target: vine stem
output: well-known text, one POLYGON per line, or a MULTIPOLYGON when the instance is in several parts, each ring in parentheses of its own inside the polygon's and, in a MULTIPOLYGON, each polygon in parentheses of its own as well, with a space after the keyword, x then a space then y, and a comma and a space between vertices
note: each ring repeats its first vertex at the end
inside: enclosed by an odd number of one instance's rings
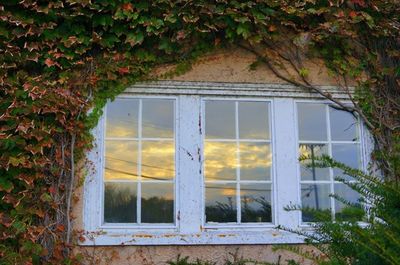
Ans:
POLYGON ((70 160, 71 166, 70 181, 68 191, 66 215, 67 215, 67 227, 66 244, 68 245, 70 244, 71 236, 71 230, 72 226, 71 225, 70 214, 72 197, 74 184, 75 174, 74 155, 74 151, 76 136, 75 134, 72 134, 71 139, 70 148, 71 148, 70 152, 71 152, 70 160))

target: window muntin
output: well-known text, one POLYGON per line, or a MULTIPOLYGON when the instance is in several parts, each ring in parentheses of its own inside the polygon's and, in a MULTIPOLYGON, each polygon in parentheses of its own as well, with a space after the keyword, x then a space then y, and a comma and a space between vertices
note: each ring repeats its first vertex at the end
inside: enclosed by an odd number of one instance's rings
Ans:
POLYGON ((174 224, 175 192, 175 100, 171 99, 145 98, 119 98, 107 105, 104 147, 104 169, 103 182, 104 194, 103 223, 110 224, 116 223, 142 226, 148 224, 174 224))
POLYGON ((203 124, 205 124, 204 147, 204 175, 205 187, 204 198, 205 202, 204 209, 205 222, 210 225, 219 224, 272 223, 272 157, 270 133, 270 102, 262 101, 210 100, 204 100, 204 117, 203 124))
POLYGON ((343 174, 341 170, 326 168, 306 167, 305 165, 314 163, 313 157, 317 157, 325 154, 330 156, 334 159, 354 168, 362 169, 361 153, 360 128, 358 120, 353 116, 347 112, 335 109, 327 104, 298 102, 297 107, 299 152, 300 156, 308 157, 311 159, 303 160, 300 164, 300 192, 302 208, 302 222, 309 222, 315 221, 319 218, 314 214, 320 214, 325 216, 330 214, 334 220, 343 220, 347 218, 345 205, 331 197, 330 194, 336 194, 351 202, 357 203, 359 195, 340 182, 335 181, 335 177, 341 177, 346 179, 352 181, 351 177, 343 174))

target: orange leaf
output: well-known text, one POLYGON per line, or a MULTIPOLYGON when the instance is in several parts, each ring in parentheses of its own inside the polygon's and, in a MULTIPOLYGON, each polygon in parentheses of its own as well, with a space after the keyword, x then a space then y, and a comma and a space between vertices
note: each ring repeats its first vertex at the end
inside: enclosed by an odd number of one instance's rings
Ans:
POLYGON ((133 11, 133 5, 130 3, 126 3, 121 6, 122 10, 129 11, 133 11))
POLYGON ((54 64, 55 66, 55 62, 49 58, 48 57, 45 61, 45 64, 49 67, 53 66, 54 64))
POLYGON ((121 74, 125 74, 129 73, 129 68, 127 67, 120 67, 118 70, 119 73, 121 74))
POLYGON ((350 17, 353 18, 357 17, 357 12, 353 11, 352 10, 349 14, 350 17))

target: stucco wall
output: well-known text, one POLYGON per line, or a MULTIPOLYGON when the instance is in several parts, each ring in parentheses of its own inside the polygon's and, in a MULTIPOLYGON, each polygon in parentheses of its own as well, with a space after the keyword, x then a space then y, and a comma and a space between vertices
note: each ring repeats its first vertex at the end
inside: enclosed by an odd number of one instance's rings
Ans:
MULTIPOLYGON (((197 258, 223 264, 227 259, 232 260, 236 257, 267 262, 282 262, 279 264, 285 264, 285 260, 297 257, 294 253, 281 250, 273 251, 273 246, 269 245, 244 245, 240 246, 234 245, 226 245, 208 246, 202 245, 200 246, 120 246, 98 247, 76 247, 74 251, 83 253, 86 258, 86 264, 118 264, 122 265, 127 264, 165 264, 167 261, 176 259, 179 254, 183 257, 188 256, 193 260, 197 258)), ((265 66, 261 65, 256 70, 250 70, 249 65, 254 62, 255 58, 251 53, 240 49, 230 49, 217 51, 204 57, 194 64, 192 70, 178 77, 172 78, 172 80, 185 81, 196 81, 246 83, 282 83, 282 81, 269 71, 265 66)), ((324 69, 319 62, 308 61, 304 64, 309 70, 309 77, 312 83, 319 85, 336 85, 337 83, 324 69)), ((73 209, 74 223, 74 229, 79 232, 83 230, 82 221, 83 204, 82 191, 80 187, 75 194, 77 199, 73 209)), ((173 68, 173 66, 165 66, 156 70, 154 74, 158 75, 167 72, 173 68)), ((310 247, 302 246, 300 247, 313 251, 310 247)), ((310 264, 309 262, 303 261, 302 264, 310 264)))

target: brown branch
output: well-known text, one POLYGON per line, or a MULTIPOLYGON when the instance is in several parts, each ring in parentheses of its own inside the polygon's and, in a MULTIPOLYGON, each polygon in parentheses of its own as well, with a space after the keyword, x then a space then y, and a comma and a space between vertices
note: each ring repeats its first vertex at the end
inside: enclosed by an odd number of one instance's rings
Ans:
POLYGON ((267 55, 264 55, 259 52, 253 47, 249 47, 245 45, 241 44, 236 44, 240 47, 252 53, 258 57, 261 61, 265 63, 270 70, 279 78, 291 84, 304 89, 313 91, 319 94, 325 98, 331 101, 337 105, 343 110, 353 113, 355 112, 359 114, 369 129, 375 129, 375 127, 367 118, 364 114, 358 107, 354 106, 354 107, 346 105, 341 101, 334 98, 330 93, 322 91, 321 89, 316 86, 312 85, 303 75, 299 75, 304 83, 302 83, 292 79, 290 79, 283 75, 272 65, 271 60, 267 55))

